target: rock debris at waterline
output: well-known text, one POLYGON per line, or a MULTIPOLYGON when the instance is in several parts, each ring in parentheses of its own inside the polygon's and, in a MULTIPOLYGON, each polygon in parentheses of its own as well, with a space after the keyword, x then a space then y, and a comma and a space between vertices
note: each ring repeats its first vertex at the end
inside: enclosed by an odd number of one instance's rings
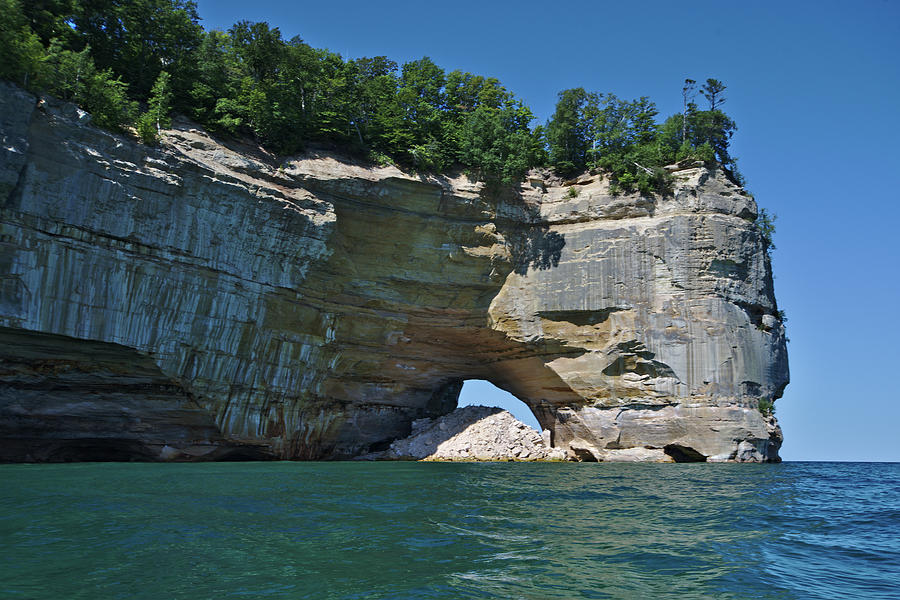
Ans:
POLYGON ((468 406, 458 408, 446 415, 432 419, 424 418, 413 422, 410 436, 393 442, 386 451, 362 457, 374 460, 480 461, 557 461, 566 459, 566 453, 559 448, 552 448, 549 443, 549 431, 545 431, 544 436, 520 421, 507 411, 498 408, 481 406, 468 406))
POLYGON ((756 202, 714 169, 677 169, 675 194, 665 199, 610 194, 607 179, 591 175, 561 184, 535 171, 518 194, 491 195, 463 176, 424 176, 312 154, 279 162, 251 147, 221 143, 183 121, 163 134, 162 147, 152 148, 90 126, 89 116, 70 105, 38 98, 0 83, 0 203, 0 460, 45 461, 98 459, 203 460, 230 458, 344 459, 385 449, 410 433, 414 420, 441 416, 454 409, 463 379, 487 379, 526 402, 559 450, 583 460, 603 459, 611 452, 662 453, 677 460, 777 461, 782 432, 757 404, 779 397, 788 381, 784 330, 777 314, 768 255, 754 224, 756 202))

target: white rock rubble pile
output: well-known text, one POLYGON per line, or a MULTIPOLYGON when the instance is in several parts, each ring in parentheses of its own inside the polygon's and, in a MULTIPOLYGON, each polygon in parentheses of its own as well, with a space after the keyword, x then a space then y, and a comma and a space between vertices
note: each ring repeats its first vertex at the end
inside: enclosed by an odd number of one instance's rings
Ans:
POLYGON ((507 411, 495 407, 475 406, 459 407, 443 417, 418 419, 412 423, 412 432, 409 437, 395 441, 379 458, 399 460, 478 461, 523 461, 566 460, 565 451, 548 446, 549 431, 544 436, 515 418, 507 411))

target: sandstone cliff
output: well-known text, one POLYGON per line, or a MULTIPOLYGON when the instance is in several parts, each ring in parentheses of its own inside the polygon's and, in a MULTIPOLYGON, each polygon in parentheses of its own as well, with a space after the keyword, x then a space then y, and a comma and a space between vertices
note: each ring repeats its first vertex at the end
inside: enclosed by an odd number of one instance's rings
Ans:
POLYGON ((184 123, 165 133, 160 149, 90 127, 89 116, 75 108, 0 85, 0 460, 292 458, 343 458, 386 449, 393 440, 409 434, 412 421, 452 411, 464 379, 487 379, 526 402, 557 446, 573 458, 613 460, 643 452, 677 460, 776 460, 781 434, 774 420, 763 418, 757 403, 779 397, 788 381, 784 329, 777 317, 769 259, 753 223, 756 203, 719 173, 699 168, 678 171, 675 195, 664 199, 612 195, 599 175, 553 186, 535 174, 516 194, 492 195, 464 177, 430 177, 313 155, 280 162, 256 149, 223 144, 184 123))

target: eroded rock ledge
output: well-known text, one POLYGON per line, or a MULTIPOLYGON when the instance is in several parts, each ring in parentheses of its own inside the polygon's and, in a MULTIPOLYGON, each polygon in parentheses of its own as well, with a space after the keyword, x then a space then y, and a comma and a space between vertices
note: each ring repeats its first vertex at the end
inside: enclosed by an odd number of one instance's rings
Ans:
POLYGON ((779 398, 788 380, 784 330, 778 318, 768 257, 752 221, 757 211, 753 200, 716 171, 696 168, 678 171, 674 197, 613 196, 600 176, 586 176, 568 185, 551 185, 535 172, 516 194, 492 195, 464 177, 427 177, 315 155, 280 162, 254 148, 225 145, 183 122, 164 134, 161 148, 150 148, 94 128, 77 108, 0 86, 0 461, 99 459, 188 460, 240 458, 347 458, 381 450, 410 433, 413 421, 451 412, 464 379, 486 379, 526 401, 559 450, 586 461, 650 453, 680 460, 777 461, 781 430, 758 411, 758 402, 779 398))

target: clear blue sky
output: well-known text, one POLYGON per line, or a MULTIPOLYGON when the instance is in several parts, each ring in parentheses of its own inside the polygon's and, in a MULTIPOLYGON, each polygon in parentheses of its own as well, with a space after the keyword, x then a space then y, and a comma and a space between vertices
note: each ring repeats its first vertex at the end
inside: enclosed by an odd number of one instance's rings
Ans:
POLYGON ((498 78, 530 106, 542 123, 553 112, 557 91, 576 86, 629 98, 650 95, 665 116, 679 110, 682 80, 715 77, 728 84, 726 110, 739 125, 732 148, 759 204, 778 215, 774 264, 777 301, 787 314, 792 382, 776 407, 786 438, 781 455, 787 460, 900 460, 900 379, 893 379, 899 367, 900 250, 900 2, 890 0, 779 2, 666 1, 498 2, 459 0, 452 2, 304 2, 199 0, 205 27, 226 29, 238 19, 266 20, 288 37, 300 35, 307 43, 351 57, 385 55, 400 63, 427 55, 446 70, 460 69, 498 78))

